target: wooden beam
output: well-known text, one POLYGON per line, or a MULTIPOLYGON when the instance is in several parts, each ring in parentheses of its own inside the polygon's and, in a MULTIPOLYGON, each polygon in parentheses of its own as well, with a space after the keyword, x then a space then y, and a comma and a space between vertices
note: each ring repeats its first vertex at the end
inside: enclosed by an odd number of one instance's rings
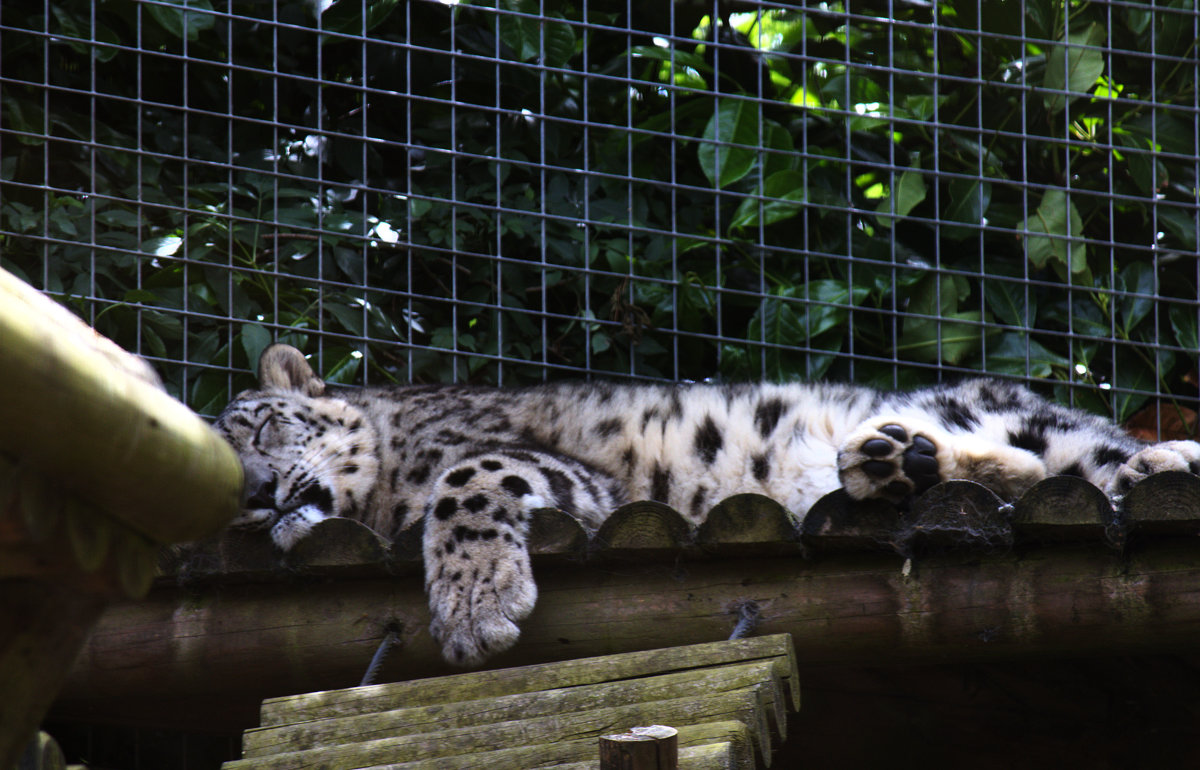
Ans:
POLYGON ((221 528, 236 512, 241 489, 241 468, 235 454, 199 417, 157 387, 155 374, 145 364, 95 333, 66 309, 4 271, 0 274, 0 450, 32 469, 161 544, 201 538, 221 528))
MULTIPOLYGON (((516 648, 488 662, 496 668, 725 639, 736 622, 735 607, 750 600, 762 611, 758 634, 790 633, 803 665, 865 665, 1003 659, 1027 655, 1123 654, 1191 649, 1200 635, 1200 544, 1193 539, 1149 540, 1133 554, 1122 555, 1101 544, 1044 547, 995 555, 959 554, 905 560, 885 553, 833 554, 809 561, 796 557, 683 560, 671 563, 536 564, 542 594, 516 648)), ((384 663, 380 681, 412 679, 452 672, 427 632, 428 616, 419 575, 409 577, 313 583, 300 590, 288 584, 226 585, 191 591, 159 587, 143 603, 118 605, 102 618, 72 672, 55 713, 95 716, 97 703, 115 720, 124 714, 168 724, 186 713, 186 702, 225 702, 228 714, 238 701, 253 703, 271 696, 356 685, 388 627, 401 627, 401 642, 384 663)))

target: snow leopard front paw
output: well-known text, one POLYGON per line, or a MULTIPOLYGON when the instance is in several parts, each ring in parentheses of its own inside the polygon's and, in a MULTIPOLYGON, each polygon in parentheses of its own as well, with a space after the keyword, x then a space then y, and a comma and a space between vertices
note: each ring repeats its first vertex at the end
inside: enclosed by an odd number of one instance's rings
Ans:
POLYGON ((441 645, 444 658, 450 663, 461 666, 477 666, 487 658, 513 646, 521 633, 517 622, 528 616, 536 603, 537 590, 526 554, 510 549, 507 558, 487 558, 486 554, 475 552, 469 562, 454 561, 440 564, 427 584, 432 618, 430 629, 435 640, 441 645))
POLYGON ((1162 471, 1179 470, 1200 474, 1200 442, 1182 440, 1162 442, 1148 446, 1136 453, 1118 469, 1105 491, 1112 497, 1124 495, 1138 482, 1148 476, 1162 471))
POLYGON ((840 479, 848 494, 855 499, 880 498, 897 502, 910 495, 922 492, 940 481, 940 464, 937 456, 938 446, 932 438, 893 419, 879 419, 866 423, 854 432, 844 444, 838 455, 838 470, 840 479))

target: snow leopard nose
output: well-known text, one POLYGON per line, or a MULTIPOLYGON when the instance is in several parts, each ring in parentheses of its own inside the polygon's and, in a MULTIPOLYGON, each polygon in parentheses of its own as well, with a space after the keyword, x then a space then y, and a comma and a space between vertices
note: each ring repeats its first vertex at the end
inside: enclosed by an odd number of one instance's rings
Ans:
POLYGON ((277 479, 275 472, 270 467, 249 463, 244 463, 244 473, 245 477, 242 495, 242 508, 247 509, 255 509, 274 508, 277 479))

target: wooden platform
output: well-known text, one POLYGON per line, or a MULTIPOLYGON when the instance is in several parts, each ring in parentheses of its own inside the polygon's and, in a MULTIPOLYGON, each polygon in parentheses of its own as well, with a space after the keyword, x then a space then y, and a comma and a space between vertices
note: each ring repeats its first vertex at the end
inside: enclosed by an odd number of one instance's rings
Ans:
POLYGON ((770 765, 774 746, 787 737, 787 712, 800 708, 798 674, 789 636, 778 636, 713 643, 307 694, 268 700, 262 706, 262 726, 244 734, 242 759, 224 764, 224 770, 333 770, 368 767, 421 770, 486 767, 497 770, 555 767, 579 770, 598 767, 598 737, 637 726, 660 724, 678 729, 681 767, 718 770, 749 770, 770 765))
MULTIPOLYGON (((907 513, 884 505, 851 507, 839 492, 822 499, 800 528, 774 501, 745 495, 722 502, 699 530, 691 531, 674 511, 654 503, 626 506, 590 541, 571 519, 551 510, 539 513, 534 540, 535 569, 542 595, 515 648, 488 663, 502 668, 726 639, 746 607, 758 613, 757 634, 791 633, 802 668, 956 664, 1071 657, 1162 654, 1193 651, 1200 626, 1200 478, 1168 472, 1144 481, 1115 510, 1098 490, 1077 478, 1054 478, 1041 483, 1011 506, 968 481, 931 488, 907 513)), ((177 555, 145 601, 116 605, 103 616, 76 663, 54 712, 59 719, 104 717, 127 724, 239 731, 255 723, 257 704, 266 698, 357 684, 384 635, 394 630, 400 643, 383 665, 379 682, 452 674, 430 637, 416 540, 389 544, 355 521, 328 520, 297 550, 284 557, 261 534, 237 532, 177 555)))

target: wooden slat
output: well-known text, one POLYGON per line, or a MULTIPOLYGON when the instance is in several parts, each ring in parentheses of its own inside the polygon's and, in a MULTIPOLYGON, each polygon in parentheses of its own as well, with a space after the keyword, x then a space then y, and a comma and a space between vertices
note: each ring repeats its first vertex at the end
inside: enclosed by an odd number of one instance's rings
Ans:
MULTIPOLYGON (((527 770, 550 767, 573 770, 598 768, 598 740, 588 738, 466 755, 405 763, 391 763, 369 767, 361 770, 476 770, 481 767, 490 770, 527 770)), ((680 770, 753 770, 756 766, 748 728, 739 722, 718 722, 677 727, 680 750, 680 770)))
POLYGON ((711 722, 736 721, 749 727, 750 739, 762 757, 771 755, 770 733, 762 698, 757 689, 747 689, 699 697, 679 698, 528 719, 399 736, 239 760, 224 764, 225 770, 327 770, 423 760, 483 752, 499 747, 518 747, 532 742, 550 743, 577 738, 595 738, 613 730, 615 726, 657 723, 684 726, 711 722))
POLYGON ((422 706, 601 683, 665 673, 760 660, 773 660, 780 677, 788 688, 793 708, 799 708, 798 676, 790 639, 786 634, 578 659, 568 661, 306 694, 265 700, 262 707, 261 724, 267 726, 287 724, 316 719, 371 713, 405 707, 422 706))
POLYGON ((306 750, 328 745, 537 717, 677 698, 683 698, 755 688, 763 699, 763 708, 770 721, 771 731, 782 739, 786 734, 785 706, 790 699, 772 660, 766 660, 576 687, 554 689, 475 700, 455 701, 340 718, 319 720, 248 730, 243 737, 243 757, 250 758, 288 751, 306 750))

